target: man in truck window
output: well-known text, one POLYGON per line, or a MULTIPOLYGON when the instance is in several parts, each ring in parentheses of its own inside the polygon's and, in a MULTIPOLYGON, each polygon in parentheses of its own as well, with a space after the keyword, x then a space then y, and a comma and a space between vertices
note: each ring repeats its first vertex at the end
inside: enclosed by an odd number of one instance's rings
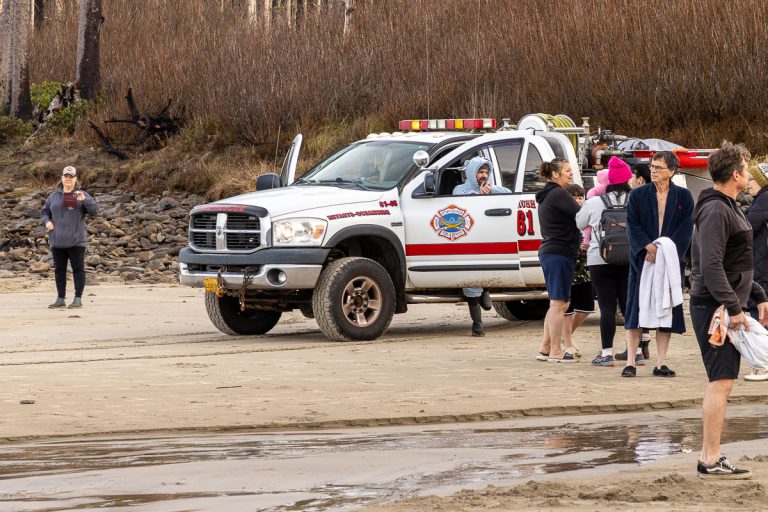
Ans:
MULTIPOLYGON (((493 184, 493 163, 483 156, 476 156, 466 162, 464 169, 466 176, 466 182, 456 186, 453 191, 453 195, 467 195, 478 194, 485 195, 499 193, 511 193, 509 189, 493 184)), ((488 291, 480 287, 463 288, 463 294, 467 299, 472 325, 472 336, 485 336, 481 308, 488 311, 493 307, 488 291)))

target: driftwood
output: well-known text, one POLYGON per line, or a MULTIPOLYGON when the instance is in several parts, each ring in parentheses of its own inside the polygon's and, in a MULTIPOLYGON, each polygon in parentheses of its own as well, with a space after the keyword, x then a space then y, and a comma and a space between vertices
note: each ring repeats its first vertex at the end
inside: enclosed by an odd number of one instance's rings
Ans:
POLYGON ((56 92, 48 106, 44 110, 40 111, 40 105, 35 105, 35 110, 33 116, 38 122, 43 123, 55 116, 59 111, 72 105, 79 104, 80 100, 80 95, 74 83, 62 84, 61 88, 56 92))
MULTIPOLYGON (((139 136, 127 145, 137 147, 140 152, 161 147, 168 136, 178 133, 180 128, 180 119, 176 117, 171 117, 167 114, 173 101, 169 99, 165 107, 158 114, 142 116, 135 104, 131 87, 125 97, 130 115, 128 119, 120 119, 113 117, 104 121, 106 123, 124 123, 134 125, 141 129, 139 136)), ((107 151, 123 159, 129 158, 127 153, 115 147, 107 136, 94 124, 90 123, 92 128, 103 142, 107 151)))
POLYGON ((124 152, 115 147, 107 135, 102 132, 93 122, 89 121, 89 125, 96 133, 102 141, 105 147, 105 149, 108 153, 116 155, 120 160, 126 160, 130 157, 124 152))

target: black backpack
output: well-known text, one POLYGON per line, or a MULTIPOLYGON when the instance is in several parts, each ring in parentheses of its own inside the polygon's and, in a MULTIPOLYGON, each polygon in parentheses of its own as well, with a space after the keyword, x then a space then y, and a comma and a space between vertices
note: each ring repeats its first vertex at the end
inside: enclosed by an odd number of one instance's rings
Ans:
POLYGON ((607 193, 600 196, 605 206, 600 218, 600 223, 597 227, 595 235, 598 243, 600 255, 606 263, 614 265, 628 265, 630 261, 630 247, 627 232, 627 206, 628 194, 625 194, 623 204, 611 204, 607 193))

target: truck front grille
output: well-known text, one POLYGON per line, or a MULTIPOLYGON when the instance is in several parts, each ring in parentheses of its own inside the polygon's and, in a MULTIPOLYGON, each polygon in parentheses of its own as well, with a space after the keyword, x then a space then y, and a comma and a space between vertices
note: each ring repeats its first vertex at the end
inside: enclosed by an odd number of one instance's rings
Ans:
POLYGON ((227 248, 230 250, 252 250, 258 248, 260 244, 260 233, 227 233, 226 238, 227 248))
POLYGON ((192 219, 192 229, 209 230, 215 230, 216 226, 216 213, 202 213, 195 215, 192 219))
POLYGON ((249 252, 258 249, 261 244, 261 222, 259 217, 243 213, 217 213, 205 212, 192 215, 189 226, 189 244, 195 250, 208 251, 249 252))

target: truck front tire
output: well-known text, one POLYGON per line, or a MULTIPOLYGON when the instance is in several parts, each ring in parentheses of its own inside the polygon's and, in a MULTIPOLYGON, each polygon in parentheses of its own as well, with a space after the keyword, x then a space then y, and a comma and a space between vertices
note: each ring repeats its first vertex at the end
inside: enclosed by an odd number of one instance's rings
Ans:
POLYGON ((493 306, 496 312, 503 318, 510 321, 523 320, 540 320, 545 317, 549 306, 549 300, 531 300, 527 301, 519 301, 493 302, 493 306))
POLYGON ((391 277, 381 265, 371 259, 359 257, 346 257, 333 262, 323 270, 313 295, 313 309, 317 323, 324 335, 333 340, 348 341, 374 340, 381 336, 391 323, 395 307, 395 291, 391 277))
POLYGON ((233 335, 259 335, 267 333, 277 324, 281 316, 281 311, 261 311, 248 309, 241 313, 238 298, 230 296, 219 297, 214 293, 208 291, 205 295, 206 310, 210 320, 217 329, 226 334, 233 335))

